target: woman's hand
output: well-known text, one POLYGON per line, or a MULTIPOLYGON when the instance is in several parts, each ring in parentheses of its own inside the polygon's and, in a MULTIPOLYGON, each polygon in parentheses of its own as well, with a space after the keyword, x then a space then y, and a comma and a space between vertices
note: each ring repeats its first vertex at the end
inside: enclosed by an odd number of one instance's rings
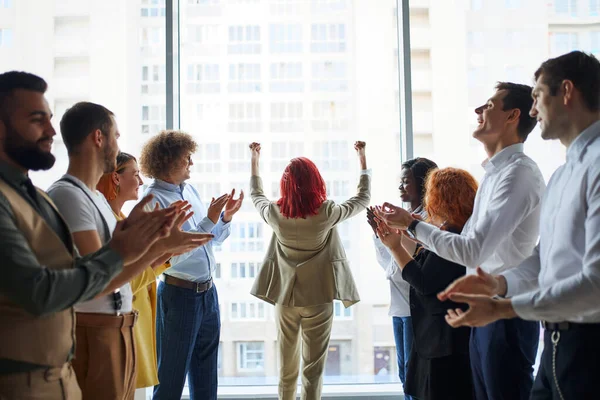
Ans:
POLYGON ((366 144, 364 141, 358 141, 354 143, 354 148, 356 151, 359 158, 360 166, 361 166, 361 170, 365 170, 367 169, 366 156, 365 152, 366 144))
POLYGON ((249 146, 250 149, 252 154, 252 160, 258 160, 260 156, 260 153, 261 147, 260 143, 254 142, 252 142, 249 146))
POLYGON ((251 175, 254 176, 259 176, 259 165, 258 167, 259 162, 261 147, 260 143, 254 142, 252 142, 249 146, 250 149, 252 154, 251 157, 251 175))
POLYGON ((396 249, 402 248, 402 234, 396 229, 392 229, 384 222, 380 220, 376 219, 377 225, 377 234, 382 243, 391 250, 396 249))

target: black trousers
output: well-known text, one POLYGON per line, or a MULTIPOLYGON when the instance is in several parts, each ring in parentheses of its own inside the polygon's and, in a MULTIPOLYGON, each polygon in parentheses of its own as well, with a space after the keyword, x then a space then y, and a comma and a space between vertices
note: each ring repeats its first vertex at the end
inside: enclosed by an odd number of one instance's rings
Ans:
POLYGON ((544 336, 544 347, 539 370, 531 394, 530 400, 593 400, 600 399, 600 324, 578 324, 568 330, 558 331, 545 331, 544 336), (553 369, 553 361, 554 345, 552 339, 553 334, 556 344, 555 375, 553 369), (556 380, 562 396, 560 396, 556 380))
POLYGON ((470 347, 471 368, 472 372, 475 400, 528 400, 533 384, 533 367, 539 343, 540 333, 540 322, 526 321, 519 318, 505 320, 499 320, 483 327, 473 328, 471 332, 470 347))

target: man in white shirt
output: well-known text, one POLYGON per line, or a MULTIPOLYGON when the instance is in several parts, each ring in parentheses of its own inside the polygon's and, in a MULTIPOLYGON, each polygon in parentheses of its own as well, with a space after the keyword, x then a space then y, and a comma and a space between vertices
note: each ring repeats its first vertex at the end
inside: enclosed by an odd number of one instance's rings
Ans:
POLYGON ((545 61, 535 73, 536 84, 532 93, 534 101, 530 114, 540 121, 543 138, 547 140, 558 139, 567 148, 566 163, 553 174, 543 198, 541 214, 540 241, 533 254, 517 268, 497 275, 483 273, 461 279, 449 287, 441 296, 469 304, 467 313, 450 312, 445 319, 453 326, 481 326, 499 319, 520 317, 529 320, 541 320, 545 329, 544 348, 540 368, 531 395, 531 400, 552 399, 590 399, 599 397, 597 380, 600 370, 600 253, 600 63, 594 56, 576 51, 545 61), (496 299, 489 296, 514 296, 509 299, 496 299))
MULTIPOLYGON (((134 399, 136 376, 133 329, 137 316, 132 307, 133 295, 129 281, 149 266, 162 264, 173 253, 177 253, 185 238, 193 241, 187 233, 171 234, 179 228, 173 227, 169 236, 153 245, 152 249, 133 264, 129 265, 95 298, 75 306, 76 316, 76 347, 73 365, 83 397, 88 400, 112 399, 119 400, 134 399)), ((96 187, 103 174, 114 171, 119 148, 117 142, 119 132, 113 113, 101 105, 81 101, 66 111, 60 122, 61 133, 69 155, 69 166, 66 174, 49 188, 48 193, 63 216, 73 235, 74 242, 82 256, 93 253, 110 241, 117 222, 110 205, 96 187)), ((134 218, 140 210, 133 211, 134 218)))
MULTIPOLYGON (((486 103, 475 110, 479 124, 473 136, 483 144, 489 158, 482 164, 486 172, 477 194, 472 215, 459 236, 413 218, 406 210, 386 203, 379 214, 391 227, 406 229, 428 248, 440 256, 467 267, 471 275, 478 266, 489 273, 501 273, 517 266, 532 253, 538 238, 540 209, 540 200, 545 187, 543 177, 535 162, 523 153, 523 143, 536 124, 536 120, 528 114, 532 104, 530 86, 511 83, 499 83, 494 94, 486 103)), ((476 399, 499 400, 527 399, 533 383, 533 369, 539 341, 539 324, 518 318, 510 320, 503 320, 472 330, 470 352, 476 399)))

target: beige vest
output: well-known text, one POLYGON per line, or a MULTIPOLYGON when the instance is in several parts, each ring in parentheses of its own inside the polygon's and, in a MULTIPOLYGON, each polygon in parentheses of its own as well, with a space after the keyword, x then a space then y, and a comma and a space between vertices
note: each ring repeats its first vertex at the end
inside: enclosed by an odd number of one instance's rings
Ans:
MULTIPOLYGON (((66 362, 73 347, 75 338, 75 314, 73 308, 43 316, 35 316, 9 300, 6 296, 0 294, 0 359, 7 359, 48 366, 61 366, 66 362)), ((73 245, 70 251, 53 230, 31 205, 16 191, 4 181, 0 179, 0 192, 8 199, 15 217, 16 225, 22 232, 40 264, 50 269, 65 269, 74 267, 73 245)), ((52 202, 45 193, 38 189, 39 195, 43 197, 54 207, 52 202)), ((58 290, 69 290, 69 288, 61 288, 58 290)))

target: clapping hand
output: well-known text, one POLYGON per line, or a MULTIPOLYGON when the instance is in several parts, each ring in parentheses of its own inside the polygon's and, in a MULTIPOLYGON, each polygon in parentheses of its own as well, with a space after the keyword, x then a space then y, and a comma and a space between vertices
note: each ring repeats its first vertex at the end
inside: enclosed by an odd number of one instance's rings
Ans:
POLYGON ((233 216, 238 212, 241 207, 244 197, 243 191, 241 191, 238 199, 234 199, 235 193, 235 189, 233 189, 226 202, 225 207, 223 218, 224 223, 230 222, 233 216))

